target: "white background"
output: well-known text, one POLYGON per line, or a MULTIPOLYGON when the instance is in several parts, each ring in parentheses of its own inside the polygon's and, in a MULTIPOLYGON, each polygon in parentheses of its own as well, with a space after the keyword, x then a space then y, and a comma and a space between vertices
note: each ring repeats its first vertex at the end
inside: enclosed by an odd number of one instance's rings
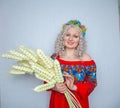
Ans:
MULTIPOLYGON (((118 1, 116 0, 56 0, 0 0, 0 55, 7 52, 11 49, 17 49, 18 46, 22 44, 23 45, 34 50, 37 48, 41 48, 45 53, 46 55, 50 56, 54 51, 54 44, 57 36, 61 29, 63 23, 67 22, 68 20, 75 19, 79 19, 87 28, 87 33, 86 38, 88 46, 88 52, 91 56, 96 62, 97 66, 97 76, 98 84, 96 88, 89 98, 90 100, 90 108, 120 108, 120 68, 119 70, 120 65, 119 60, 120 62, 120 49, 119 22, 118 1)), ((18 76, 7 74, 13 64, 15 64, 15 61, 2 58, 0 58, 0 78, 1 104, 1 108, 48 108, 49 103, 49 99, 50 93, 48 92, 35 93, 32 89, 43 82, 37 79, 33 76, 28 75, 18 76)))

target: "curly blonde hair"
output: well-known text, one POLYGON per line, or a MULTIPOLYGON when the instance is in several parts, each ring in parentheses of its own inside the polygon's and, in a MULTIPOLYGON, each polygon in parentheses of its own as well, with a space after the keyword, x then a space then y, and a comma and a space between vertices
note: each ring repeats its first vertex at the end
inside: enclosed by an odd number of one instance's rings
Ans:
POLYGON ((67 32, 67 30, 71 28, 75 28, 76 30, 80 32, 80 40, 78 45, 75 51, 75 54, 78 56, 82 57, 82 56, 86 50, 86 41, 84 37, 82 35, 82 31, 78 26, 72 25, 68 25, 64 27, 58 35, 57 39, 55 43, 55 52, 58 53, 60 54, 58 55, 62 55, 64 52, 64 47, 65 49, 64 42, 64 37, 67 32))

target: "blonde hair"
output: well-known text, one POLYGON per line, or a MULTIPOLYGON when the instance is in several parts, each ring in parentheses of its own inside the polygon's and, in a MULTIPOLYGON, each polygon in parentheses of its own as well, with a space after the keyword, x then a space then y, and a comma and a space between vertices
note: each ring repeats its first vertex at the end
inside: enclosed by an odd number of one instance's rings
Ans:
POLYGON ((60 54, 58 55, 62 55, 64 52, 64 42, 63 44, 64 40, 64 37, 67 32, 68 29, 70 28, 74 28, 78 31, 80 32, 80 40, 78 45, 75 51, 75 54, 78 56, 82 57, 82 56, 86 50, 86 41, 84 37, 82 35, 82 29, 81 31, 80 27, 73 25, 68 25, 64 27, 58 35, 57 39, 55 43, 55 52, 58 53, 60 54))

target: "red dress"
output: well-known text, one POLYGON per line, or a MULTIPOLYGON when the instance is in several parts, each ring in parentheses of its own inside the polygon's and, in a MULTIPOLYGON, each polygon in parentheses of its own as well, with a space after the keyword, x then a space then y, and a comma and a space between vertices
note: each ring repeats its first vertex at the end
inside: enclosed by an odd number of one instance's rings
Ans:
MULTIPOLYGON (((65 71, 74 76, 74 82, 75 80, 74 84, 77 86, 77 90, 76 91, 72 91, 76 97, 79 101, 82 107, 83 108, 89 108, 89 103, 88 98, 89 94, 93 91, 97 84, 96 77, 96 66, 94 60, 88 61, 67 61, 63 60, 58 56, 56 55, 58 54, 54 54, 51 56, 53 59, 57 59, 59 62, 60 63, 62 72, 65 71)), ((51 91, 51 95, 49 108, 69 108, 67 101, 64 95, 64 94, 58 92, 53 90, 49 90, 51 91)))

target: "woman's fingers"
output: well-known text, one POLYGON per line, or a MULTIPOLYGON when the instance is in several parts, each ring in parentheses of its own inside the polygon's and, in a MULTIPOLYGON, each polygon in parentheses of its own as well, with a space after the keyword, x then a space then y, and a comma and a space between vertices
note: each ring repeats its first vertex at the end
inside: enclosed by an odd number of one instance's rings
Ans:
POLYGON ((58 83, 60 84, 55 84, 60 88, 65 87, 65 84, 63 83, 58 83))
POLYGON ((66 85, 63 83, 60 83, 56 84, 56 90, 61 93, 64 93, 67 89, 66 85))
POLYGON ((66 71, 65 73, 64 71, 63 76, 68 76, 69 75, 66 71))
POLYGON ((65 76, 66 80, 68 78, 74 80, 74 77, 66 72, 64 72, 63 76, 65 76))
POLYGON ((63 76, 66 76, 71 77, 71 75, 66 72, 65 73, 64 71, 63 76))
POLYGON ((70 90, 73 90, 74 84, 74 77, 73 76, 68 74, 69 73, 64 72, 65 79, 65 83, 70 90))
POLYGON ((67 89, 67 87, 61 87, 60 90, 61 93, 65 93, 67 89))

